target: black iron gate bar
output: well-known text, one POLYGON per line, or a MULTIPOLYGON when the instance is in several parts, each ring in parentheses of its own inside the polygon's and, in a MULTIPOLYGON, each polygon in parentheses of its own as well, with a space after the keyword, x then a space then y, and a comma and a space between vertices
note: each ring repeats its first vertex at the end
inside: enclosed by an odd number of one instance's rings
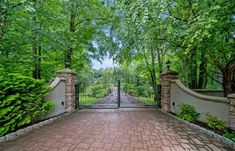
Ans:
POLYGON ((121 97, 120 90, 120 80, 118 80, 118 89, 117 96, 118 108, 120 108, 121 97))
MULTIPOLYGON (((90 97, 86 94, 87 92, 87 90, 80 90, 80 88, 79 84, 77 84, 75 85, 76 97, 76 108, 80 108, 80 109, 84 108, 99 109, 110 109, 127 108, 155 108, 159 107, 159 105, 156 101, 156 104, 152 105, 148 105, 143 103, 144 102, 137 102, 137 100, 134 104, 133 102, 128 104, 128 100, 127 102, 123 101, 121 94, 121 83, 119 79, 117 82, 117 89, 114 90, 117 91, 113 93, 115 94, 114 99, 116 96, 116 101, 114 101, 109 104, 100 104, 96 103, 86 104, 86 102, 83 102, 83 99, 87 98, 85 97, 90 97)), ((158 88, 158 92, 160 95, 161 90, 159 84, 158 88)), ((103 100, 106 97, 102 97, 103 100)), ((131 97, 135 98, 134 96, 131 97)))
MULTIPOLYGON (((99 104, 99 100, 98 102, 90 103, 92 104, 87 103, 87 98, 91 97, 89 91, 89 86, 87 87, 82 87, 85 88, 81 90, 81 87, 78 85, 75 86, 76 92, 76 96, 77 108, 83 109, 82 108, 100 109, 116 109, 118 108, 118 104, 120 104, 120 87, 119 89, 115 89, 113 97, 115 97, 114 99, 112 98, 110 103, 109 101, 105 102, 106 101, 105 98, 110 95, 111 95, 111 88, 110 86, 106 87, 107 85, 111 85, 113 89, 113 83, 110 82, 109 84, 109 82, 102 85, 109 89, 102 90, 106 93, 106 97, 100 97, 101 100, 103 99, 104 102, 102 104, 102 101, 99 104), (119 96, 119 100, 118 98, 119 96)), ((96 99, 98 100, 99 97, 96 99)), ((94 100, 94 97, 93 98, 94 100)))
POLYGON ((75 103, 75 108, 78 109, 80 105, 79 104, 80 100, 79 102, 79 84, 75 84, 75 100, 76 98, 75 103))

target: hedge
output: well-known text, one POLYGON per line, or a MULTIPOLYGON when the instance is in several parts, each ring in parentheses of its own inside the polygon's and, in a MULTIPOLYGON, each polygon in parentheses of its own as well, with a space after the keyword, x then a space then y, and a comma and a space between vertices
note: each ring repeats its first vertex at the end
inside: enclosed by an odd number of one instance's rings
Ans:
POLYGON ((20 74, 9 73, 5 73, 0 75, 0 137, 6 134, 16 130, 25 125, 38 120, 43 116, 50 112, 54 102, 44 100, 44 97, 48 94, 49 90, 49 86, 42 80, 36 80, 30 77, 27 77, 20 74))

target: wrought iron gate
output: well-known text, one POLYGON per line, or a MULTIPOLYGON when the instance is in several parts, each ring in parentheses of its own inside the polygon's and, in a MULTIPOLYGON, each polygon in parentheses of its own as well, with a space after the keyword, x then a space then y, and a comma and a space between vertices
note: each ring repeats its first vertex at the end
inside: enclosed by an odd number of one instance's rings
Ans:
POLYGON ((118 94, 119 91, 117 82, 106 82, 101 84, 91 83, 90 85, 82 86, 77 86, 78 90, 76 91, 77 97, 77 108, 98 109, 114 109, 118 108, 120 103, 117 101, 121 99, 117 99, 121 97, 118 94))
MULTIPOLYGON (((140 93, 134 93, 125 88, 125 86, 118 81, 116 82, 108 82, 100 84, 92 83, 88 85, 84 86, 80 85, 76 85, 76 107, 82 109, 82 108, 93 109, 108 109, 127 108, 157 108, 159 104, 159 101, 154 101, 153 95, 152 91, 146 91, 147 93, 146 94, 140 93)), ((159 89, 159 95, 160 93, 160 87, 159 89)))
MULTIPOLYGON (((151 91, 151 86, 148 86, 146 87, 150 90, 142 90, 145 88, 142 86, 130 85, 133 87, 129 88, 125 88, 127 87, 123 84, 121 84, 121 89, 120 93, 121 97, 120 102, 120 107, 123 108, 157 108, 159 105, 159 98, 156 102, 156 100, 154 100, 154 94, 152 90, 151 91)), ((158 94, 160 93, 159 91, 158 94)))

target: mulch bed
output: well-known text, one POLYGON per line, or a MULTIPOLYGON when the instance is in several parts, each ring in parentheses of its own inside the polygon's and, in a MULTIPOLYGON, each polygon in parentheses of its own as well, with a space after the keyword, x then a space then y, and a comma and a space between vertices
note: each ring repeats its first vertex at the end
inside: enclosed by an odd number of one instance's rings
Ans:
MULTIPOLYGON (((224 131, 216 130, 211 128, 206 125, 207 124, 201 121, 193 121, 195 122, 190 122, 192 123, 199 126, 211 131, 212 131, 222 136, 226 133, 226 132, 235 134, 235 131, 229 128, 228 128, 224 131)), ((171 113, 172 115, 177 116, 175 113, 171 113)))

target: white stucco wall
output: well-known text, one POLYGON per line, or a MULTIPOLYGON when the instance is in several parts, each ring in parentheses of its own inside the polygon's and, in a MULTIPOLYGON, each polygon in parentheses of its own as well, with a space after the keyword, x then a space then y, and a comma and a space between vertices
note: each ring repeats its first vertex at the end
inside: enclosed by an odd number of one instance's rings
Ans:
POLYGON ((199 89, 194 89, 196 90, 192 90, 194 91, 204 95, 213 96, 224 97, 224 93, 223 90, 213 90, 199 89))
POLYGON ((52 100, 55 104, 53 108, 51 113, 50 113, 44 118, 49 118, 55 116, 56 116, 65 112, 65 92, 66 94, 65 85, 65 79, 57 78, 56 78, 51 82, 50 87, 51 87, 51 91, 47 97, 44 99, 48 100, 52 100))
POLYGON ((211 115, 216 116, 223 120, 227 123, 228 126, 229 122, 229 102, 227 98, 221 97, 209 96, 200 94, 191 90, 185 86, 178 80, 174 80, 171 84, 171 112, 176 113, 180 112, 179 111, 179 107, 178 105, 182 103, 187 104, 194 106, 199 113, 201 113, 199 120, 203 121, 205 117, 205 113, 209 112, 211 115))

